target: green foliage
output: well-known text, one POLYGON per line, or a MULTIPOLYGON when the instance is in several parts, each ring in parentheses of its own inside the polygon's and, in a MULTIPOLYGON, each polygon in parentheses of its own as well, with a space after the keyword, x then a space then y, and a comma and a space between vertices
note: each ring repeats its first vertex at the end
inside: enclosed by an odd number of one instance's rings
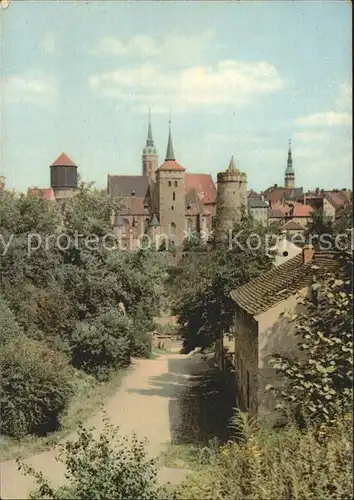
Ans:
POLYGON ((350 420, 334 422, 332 426, 323 426, 320 430, 310 427, 303 433, 293 424, 279 431, 257 428, 243 416, 243 439, 239 441, 231 441, 210 454, 208 464, 202 466, 197 473, 194 473, 175 491, 174 500, 192 500, 199 498, 210 500, 232 500, 236 499, 255 500, 271 500, 277 498, 285 500, 338 499, 349 500, 352 496, 353 481, 352 472, 352 428, 350 420))
POLYGON ((70 376, 66 359, 62 356, 47 348, 42 344, 33 340, 21 338, 8 342, 1 348, 0 357, 1 376, 0 383, 1 417, 0 424, 1 433, 11 436, 20 437, 28 433, 41 434, 55 430, 59 424, 59 417, 66 407, 71 394, 70 376))
POLYGON ((0 295, 0 345, 3 346, 7 341, 15 339, 20 337, 23 335, 23 331, 17 322, 15 316, 8 306, 4 300, 0 295))
POLYGON ((275 389, 279 402, 279 406, 312 421, 329 421, 337 415, 351 410, 353 402, 352 390, 353 386, 353 349, 352 286, 351 279, 341 272, 339 275, 332 275, 327 278, 322 285, 316 284, 313 288, 312 297, 303 300, 307 311, 295 317, 299 346, 305 355, 295 359, 274 354, 273 361, 273 366, 286 382, 285 388, 275 389))
POLYGON ((78 323, 69 340, 73 365, 89 373, 93 374, 100 380, 107 380, 111 370, 129 365, 132 346, 132 326, 131 321, 127 317, 120 314, 118 310, 111 310, 100 315, 91 323, 78 323))
POLYGON ((235 288, 245 283, 271 267, 271 260, 265 252, 266 247, 262 243, 258 249, 252 239, 256 235, 264 244, 265 232, 251 217, 244 213, 240 222, 236 225, 233 233, 234 241, 231 248, 224 246, 219 246, 210 251, 196 253, 190 252, 177 268, 171 271, 167 285, 170 289, 170 293, 173 301, 173 313, 179 317, 180 332, 184 340, 184 346, 191 350, 198 346, 204 349, 211 344, 223 333, 229 331, 233 320, 234 304, 230 297, 230 292, 235 288), (251 241, 251 247, 247 244, 251 241))
POLYGON ((32 493, 31 498, 59 500, 67 499, 88 500, 104 500, 108 499, 123 500, 157 500, 162 497, 161 491, 157 485, 157 475, 154 461, 148 458, 144 448, 144 443, 139 441, 135 434, 130 441, 119 435, 119 429, 105 422, 104 430, 97 438, 94 433, 94 429, 86 429, 80 426, 77 441, 70 441, 61 447, 59 460, 65 465, 69 484, 56 489, 47 482, 41 473, 20 462, 20 468, 36 479, 38 490, 32 493))

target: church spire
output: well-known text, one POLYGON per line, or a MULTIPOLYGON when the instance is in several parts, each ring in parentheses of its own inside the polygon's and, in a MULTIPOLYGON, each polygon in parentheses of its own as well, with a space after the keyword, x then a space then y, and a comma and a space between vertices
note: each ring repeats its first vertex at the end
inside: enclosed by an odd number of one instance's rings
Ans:
POLYGON ((146 145, 148 147, 152 147, 154 146, 154 142, 152 136, 151 118, 151 111, 149 106, 149 114, 148 127, 148 131, 146 145))
POLYGON ((167 149, 165 161, 169 161, 170 160, 175 161, 175 159, 173 147, 171 129, 171 120, 169 120, 169 133, 167 149))
POLYGON ((291 139, 289 139, 289 148, 288 153, 287 166, 290 170, 292 167, 292 158, 291 143, 291 139))

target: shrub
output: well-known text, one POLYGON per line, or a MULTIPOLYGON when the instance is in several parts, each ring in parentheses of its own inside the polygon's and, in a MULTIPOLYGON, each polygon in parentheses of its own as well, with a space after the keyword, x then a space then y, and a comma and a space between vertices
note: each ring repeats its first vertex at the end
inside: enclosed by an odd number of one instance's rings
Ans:
POLYGON ((79 323, 70 337, 70 342, 72 362, 74 366, 94 375, 100 380, 106 380, 109 376, 110 370, 120 368, 129 365, 132 347, 131 328, 131 321, 126 316, 122 315, 116 310, 112 310, 102 314, 90 323, 79 323))
POLYGON ((350 419, 333 422, 330 426, 324 426, 319 430, 311 427, 302 432, 295 426, 291 425, 279 431, 271 431, 253 426, 252 432, 246 431, 238 442, 230 442, 223 446, 209 458, 209 464, 188 479, 176 490, 175 500, 190 500, 198 498, 228 500, 240 499, 251 500, 265 500, 279 498, 283 500, 332 499, 352 499, 352 428, 350 419))
POLYGON ((26 465, 20 463, 20 468, 30 475, 36 478, 39 489, 31 494, 32 499, 48 499, 105 500, 110 498, 117 500, 155 500, 166 497, 159 496, 161 491, 157 485, 157 476, 154 460, 148 459, 143 442, 139 442, 134 434, 130 444, 128 439, 119 435, 119 430, 106 422, 103 432, 96 439, 93 433, 93 429, 86 429, 80 426, 77 440, 62 445, 59 460, 66 466, 67 476, 71 478, 69 484, 56 490, 44 479, 42 475, 26 465))
POLYGON ((0 345, 2 345, 11 339, 15 339, 24 334, 22 329, 17 322, 15 316, 11 310, 0 295, 0 345))
POLYGON ((65 357, 60 355, 49 349, 42 343, 29 339, 24 338, 9 342, 3 346, 0 355, 0 367, 1 371, 0 390, 1 412, 0 431, 4 434, 15 437, 19 437, 29 434, 43 434, 55 430, 59 425, 59 417, 66 407, 71 396, 70 373, 65 357))

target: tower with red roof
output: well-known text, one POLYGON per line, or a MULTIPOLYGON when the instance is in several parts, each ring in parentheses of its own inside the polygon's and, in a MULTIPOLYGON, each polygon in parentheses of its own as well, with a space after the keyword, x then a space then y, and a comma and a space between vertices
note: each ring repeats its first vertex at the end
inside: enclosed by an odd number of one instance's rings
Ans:
POLYGON ((77 165, 63 152, 52 164, 50 167, 51 175, 51 187, 54 191, 55 197, 57 201, 71 197, 77 188, 77 165))

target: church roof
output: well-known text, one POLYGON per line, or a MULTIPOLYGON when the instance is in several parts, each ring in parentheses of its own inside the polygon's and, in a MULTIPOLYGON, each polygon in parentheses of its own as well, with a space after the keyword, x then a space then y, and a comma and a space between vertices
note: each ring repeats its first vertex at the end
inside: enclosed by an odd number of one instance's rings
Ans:
POLYGON ((195 216, 199 214, 203 214, 205 212, 204 209, 203 204, 199 198, 197 191, 193 188, 192 188, 187 191, 186 190, 185 201, 185 210, 186 216, 195 216))
POLYGON ((165 160, 165 162, 160 166, 158 170, 163 171, 185 171, 185 168, 178 163, 174 160, 165 160))
POLYGON ((197 173, 185 173, 185 181, 186 191, 193 188, 197 192, 200 199, 203 204, 212 203, 216 203, 216 188, 213 180, 211 174, 197 173))
POLYGON ((139 175, 132 176, 130 175, 108 175, 107 188, 108 194, 119 197, 130 197, 135 192, 135 197, 145 197, 147 194, 149 186, 149 178, 145 176, 139 175))
POLYGON ((53 166, 76 166, 76 165, 64 152, 60 154, 60 156, 50 165, 53 166))
POLYGON ((159 227, 160 225, 160 223, 156 214, 153 214, 152 218, 149 224, 150 227, 159 227))

